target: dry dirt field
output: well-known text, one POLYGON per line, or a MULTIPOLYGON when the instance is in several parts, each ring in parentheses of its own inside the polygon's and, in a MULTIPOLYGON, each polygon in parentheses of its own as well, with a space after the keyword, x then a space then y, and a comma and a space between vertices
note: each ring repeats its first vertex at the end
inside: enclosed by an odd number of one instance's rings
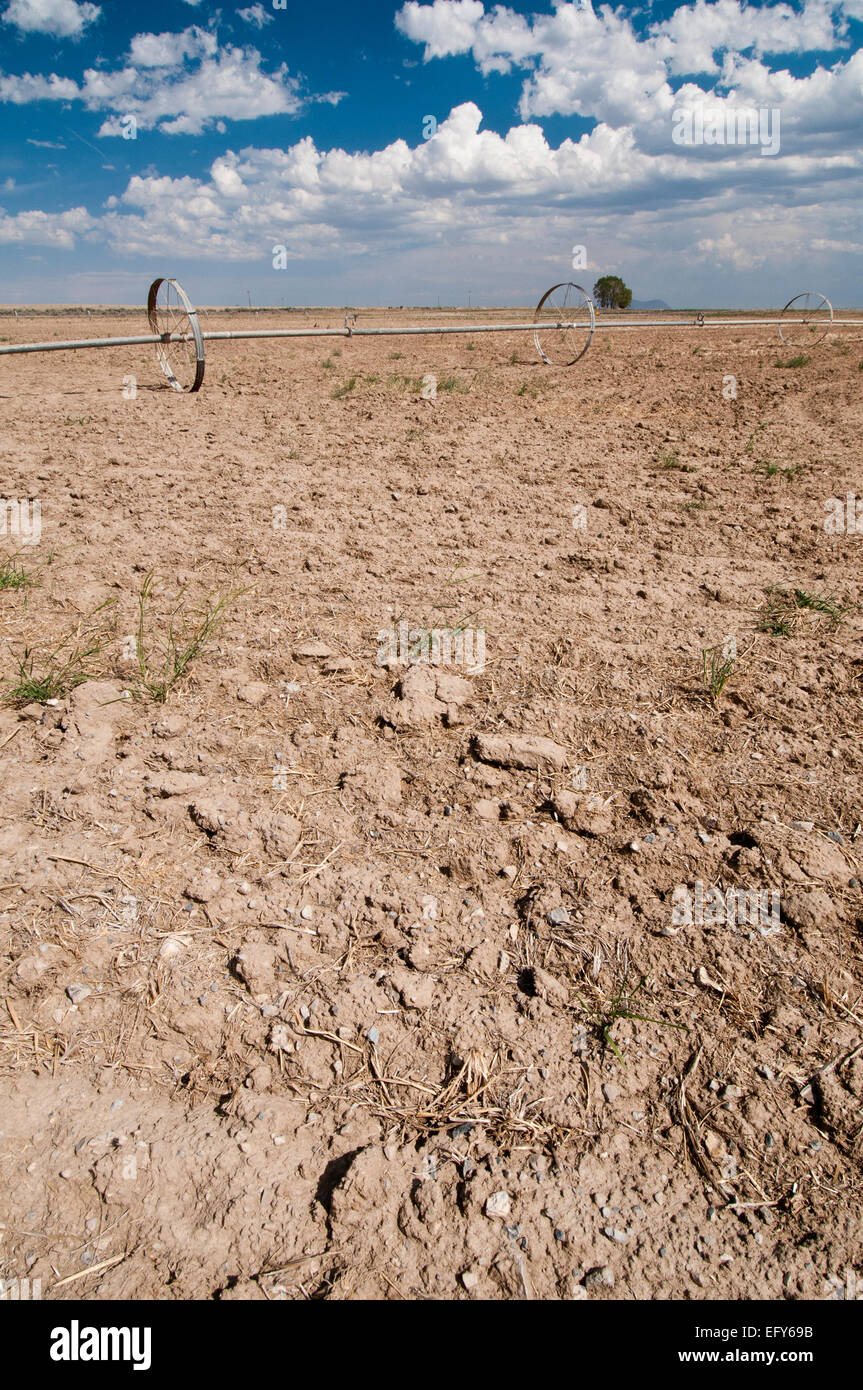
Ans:
MULTIPOLYGON (((863 1138, 862 534, 824 527, 828 500, 861 491, 861 333, 846 330, 799 365, 768 328, 601 335, 573 369, 543 368, 528 336, 211 344, 203 392, 182 397, 163 386, 151 348, 0 359, 4 497, 41 501, 41 541, 0 538, 1 785, 0 808, 0 1275, 41 1281, 43 1299, 784 1299, 853 1297, 862 1288, 863 1138), (463 627, 486 634, 482 668, 381 661, 380 633, 403 621, 413 631, 463 627), (226 601, 177 680, 162 689, 171 623, 178 657, 220 600, 226 601), (436 376, 437 398, 422 399, 418 378, 436 376)), ((19 339, 147 332, 127 317, 0 323, 19 339)))

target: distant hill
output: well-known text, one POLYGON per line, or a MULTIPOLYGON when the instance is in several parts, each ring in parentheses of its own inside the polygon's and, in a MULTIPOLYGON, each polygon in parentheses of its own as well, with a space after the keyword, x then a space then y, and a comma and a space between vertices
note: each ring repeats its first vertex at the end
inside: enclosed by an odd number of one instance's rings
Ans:
POLYGON ((664 301, 660 299, 645 300, 644 301, 633 299, 629 307, 634 310, 650 310, 654 311, 663 310, 670 310, 670 306, 664 301))

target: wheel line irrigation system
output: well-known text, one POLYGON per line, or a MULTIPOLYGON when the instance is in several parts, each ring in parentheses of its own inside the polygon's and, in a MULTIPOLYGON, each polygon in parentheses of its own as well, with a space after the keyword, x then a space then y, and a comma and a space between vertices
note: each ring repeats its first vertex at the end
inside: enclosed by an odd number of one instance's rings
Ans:
POLYGON ((356 327, 357 314, 345 313, 344 327, 202 331, 196 310, 177 279, 162 277, 151 283, 146 310, 152 333, 145 335, 0 346, 1 355, 156 344, 158 361, 170 386, 179 392, 198 392, 204 380, 205 341, 323 337, 363 337, 531 332, 540 358, 546 365, 571 366, 586 354, 595 331, 637 331, 650 328, 678 328, 778 326, 780 339, 788 346, 813 348, 836 326, 863 325, 863 319, 836 319, 829 299, 812 291, 795 295, 776 318, 706 318, 702 313, 691 319, 597 320, 593 302, 583 288, 568 281, 554 286, 543 295, 530 322, 461 325, 356 327))

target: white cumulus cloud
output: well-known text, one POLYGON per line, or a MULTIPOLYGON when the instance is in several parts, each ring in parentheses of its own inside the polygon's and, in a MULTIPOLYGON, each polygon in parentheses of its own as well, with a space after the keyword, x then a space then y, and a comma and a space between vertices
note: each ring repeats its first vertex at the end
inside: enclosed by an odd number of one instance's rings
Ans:
POLYGON ((437 0, 431 5, 420 4, 411 0, 396 14, 396 25, 409 39, 426 44, 424 60, 469 52, 475 41, 477 29, 484 18, 484 6, 481 0, 437 0))
POLYGON ((516 125, 504 136, 481 128, 482 114, 473 102, 453 109, 432 139, 412 145, 401 139, 371 154, 319 149, 309 136, 285 149, 245 149, 220 156, 205 177, 134 176, 121 196, 112 200, 102 230, 115 246, 154 257, 180 243, 201 258, 253 259, 268 258, 273 241, 286 245, 294 258, 345 255, 372 246, 380 255, 415 247, 521 245, 530 256, 543 238, 566 248, 575 240, 585 243, 594 263, 611 227, 640 227, 636 239, 645 236, 643 223, 675 225, 675 234, 653 231, 653 242, 678 243, 696 259, 713 253, 715 260, 731 264, 734 233, 749 220, 761 221, 756 236, 742 242, 737 265, 755 266, 763 253, 756 247, 796 242, 798 232, 784 217, 765 238, 765 210, 802 184, 811 205, 827 199, 842 178, 859 182, 860 156, 796 156, 790 169, 741 149, 731 152, 728 163, 692 163, 673 147, 661 154, 640 151, 632 131, 601 125, 579 139, 551 147, 538 124, 516 125), (690 204, 697 201, 699 237, 692 237, 690 204), (735 212, 728 228, 730 168, 735 212))
POLYGON ((136 68, 170 68, 182 66, 187 59, 197 60, 207 56, 212 56, 218 51, 218 42, 215 35, 197 26, 191 26, 181 32, 143 33, 135 35, 131 41, 129 51, 129 65, 136 68))
POLYGON ((238 18, 252 25, 260 30, 267 24, 273 22, 273 14, 267 12, 259 2, 247 8, 237 10, 238 18))
POLYGON ((46 78, 41 75, 24 74, 20 76, 6 76, 0 74, 0 101, 23 105, 39 100, 73 100, 79 96, 78 86, 73 80, 61 78, 53 74, 46 78))
MULTIPOLYGON (((396 15, 396 27, 408 38, 424 45, 424 61, 469 52, 482 74, 525 69, 519 108, 522 118, 575 115, 620 127, 633 125, 644 148, 667 140, 670 114, 677 101, 672 79, 690 75, 709 80, 687 85, 687 99, 711 97, 720 103, 748 99, 756 90, 781 92, 787 129, 798 117, 805 121, 815 88, 828 103, 819 120, 829 126, 830 113, 851 100, 852 119, 863 120, 863 92, 855 69, 838 61, 831 69, 819 65, 813 77, 796 79, 786 70, 776 73, 762 61, 766 56, 813 53, 847 48, 847 24, 836 0, 805 0, 799 9, 785 3, 757 6, 742 0, 700 0, 679 7, 669 19, 648 26, 644 35, 636 31, 624 8, 596 7, 588 0, 556 4, 553 13, 524 16, 500 4, 487 11, 480 0, 409 0, 396 15)), ((863 9, 863 0, 848 0, 849 5, 863 9)))
MULTIPOLYGON (((285 245, 291 262, 347 268, 388 285, 396 267, 412 266, 425 286, 440 266, 476 266, 503 285, 523 274, 540 282, 569 277, 572 245, 585 245, 590 267, 623 273, 641 298, 654 293, 693 304, 700 284, 732 295, 747 278, 759 296, 773 276, 781 296, 789 269, 840 265, 846 284, 860 245, 863 105, 863 53, 850 50, 848 22, 863 0, 805 0, 756 5, 740 0, 692 0, 659 22, 643 11, 636 31, 630 7, 562 2, 528 15, 477 0, 411 0, 398 11, 396 25, 430 63, 469 53, 481 74, 516 73, 521 91, 510 130, 484 130, 481 110, 472 100, 454 106, 429 140, 422 139, 420 116, 383 147, 360 152, 322 147, 309 135, 281 148, 232 148, 205 169, 189 164, 181 177, 164 176, 156 166, 130 179, 89 222, 75 219, 84 210, 3 218, 5 240, 97 241, 126 258, 172 259, 178 250, 211 267, 248 262, 269 277, 274 245, 285 245), (767 160, 754 145, 677 146, 672 139, 674 110, 698 106, 723 115, 751 107, 773 110, 781 147, 767 160), (592 124, 585 134, 551 143, 540 122, 551 115, 579 115, 592 124), (788 54, 811 54, 804 68, 790 63, 788 54)), ((312 96, 285 66, 269 67, 254 47, 219 45, 214 27, 191 25, 181 32, 135 34, 124 62, 87 69, 78 81, 53 75, 0 76, 0 101, 74 101, 103 115, 102 135, 121 133, 123 116, 134 115, 140 127, 192 133, 270 114, 295 114, 314 101, 339 99, 340 93, 312 96)))
POLYGON ((84 207, 77 207, 58 213, 48 213, 36 210, 22 211, 11 217, 0 208, 0 244, 24 244, 34 246, 48 246, 60 249, 74 249, 76 238, 97 225, 84 207))
POLYGON ((12 0, 2 17, 4 23, 13 25, 24 33, 40 33, 59 38, 74 38, 80 36, 88 25, 92 24, 100 15, 102 8, 91 3, 78 3, 74 0, 12 0))
POLYGON ((80 101, 87 110, 107 113, 98 135, 114 136, 123 134, 123 117, 134 116, 139 129, 157 128, 165 134, 198 134, 222 120, 252 120, 271 115, 295 115, 311 101, 338 102, 344 93, 308 94, 299 78, 291 75, 286 64, 266 72, 260 52, 252 47, 220 47, 215 35, 197 25, 176 33, 140 33, 132 39, 127 61, 121 67, 86 69, 80 83, 54 75, 0 75, 0 100, 21 104, 37 100, 80 101))

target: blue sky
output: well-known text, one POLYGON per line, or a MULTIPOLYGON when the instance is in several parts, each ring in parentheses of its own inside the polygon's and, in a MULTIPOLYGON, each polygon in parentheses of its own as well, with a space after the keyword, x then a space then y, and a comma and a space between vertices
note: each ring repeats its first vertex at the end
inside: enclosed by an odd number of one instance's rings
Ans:
POLYGON ((674 305, 780 305, 796 291, 816 288, 841 305, 863 304, 860 133, 863 129, 863 0, 794 0, 790 3, 702 0, 608 7, 585 0, 484 5, 482 0, 332 1, 264 0, 214 7, 201 0, 154 0, 147 5, 79 0, 0 0, 0 301, 141 303, 155 274, 175 274, 198 303, 333 303, 417 304, 431 302, 532 303, 549 284, 568 277, 587 284, 606 271, 622 274, 638 299, 660 297, 674 305), (759 135, 744 120, 752 110, 762 113, 759 135))

